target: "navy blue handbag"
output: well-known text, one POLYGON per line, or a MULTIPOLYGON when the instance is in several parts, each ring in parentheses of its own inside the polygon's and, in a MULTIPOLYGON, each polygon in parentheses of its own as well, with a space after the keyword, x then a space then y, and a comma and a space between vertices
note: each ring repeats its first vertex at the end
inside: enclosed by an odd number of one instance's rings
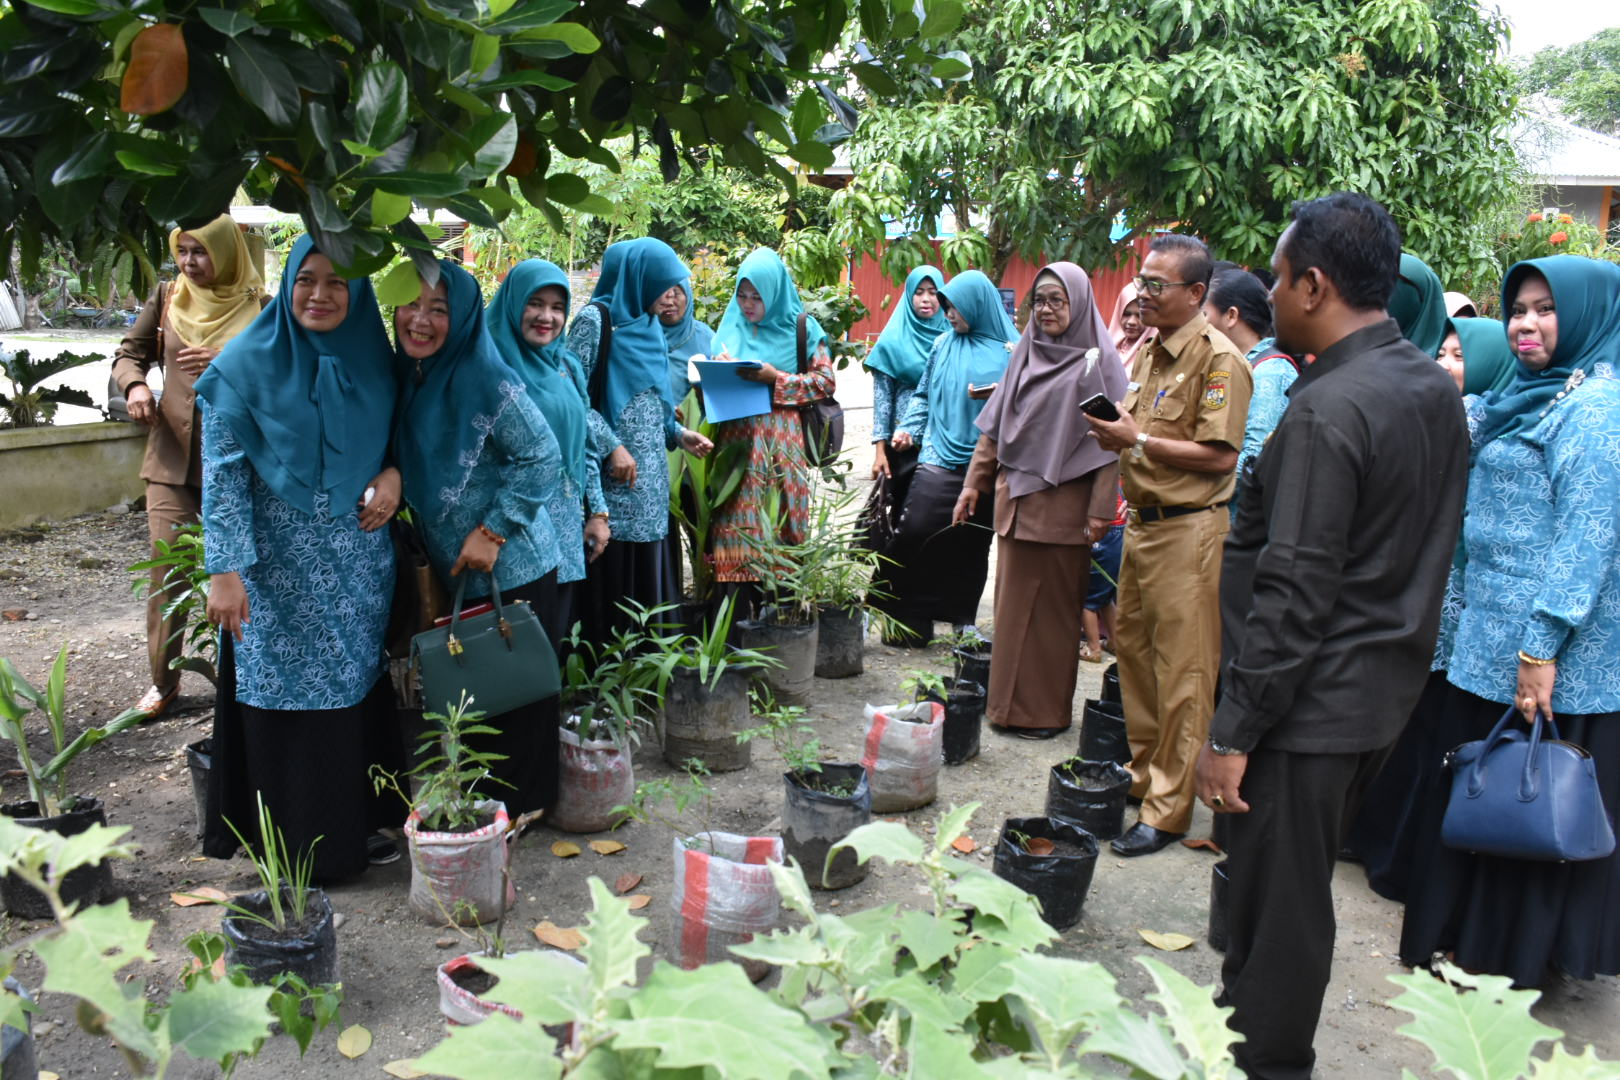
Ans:
POLYGON ((1453 772, 1451 792, 1442 824, 1442 840, 1448 847, 1483 854, 1538 861, 1582 861, 1608 857, 1616 847, 1613 825, 1601 798, 1593 758, 1584 748, 1561 740, 1555 724, 1538 713, 1529 734, 1511 724, 1518 711, 1511 706, 1485 739, 1462 744, 1446 755, 1453 772))

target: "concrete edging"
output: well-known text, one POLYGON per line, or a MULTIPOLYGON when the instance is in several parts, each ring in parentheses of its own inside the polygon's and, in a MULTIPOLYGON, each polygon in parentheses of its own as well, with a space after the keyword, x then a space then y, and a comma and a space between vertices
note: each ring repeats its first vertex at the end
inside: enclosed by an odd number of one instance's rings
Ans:
POLYGON ((0 529, 14 528, 43 520, 61 520, 133 500, 145 491, 140 475, 146 447, 147 429, 132 423, 106 422, 0 430, 0 529))

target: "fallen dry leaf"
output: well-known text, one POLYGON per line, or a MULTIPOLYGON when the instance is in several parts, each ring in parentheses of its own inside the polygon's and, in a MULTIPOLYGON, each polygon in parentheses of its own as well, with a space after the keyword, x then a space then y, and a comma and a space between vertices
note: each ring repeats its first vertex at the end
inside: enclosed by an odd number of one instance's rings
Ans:
POLYGON ((385 1073, 400 1080, 417 1080, 430 1075, 416 1066, 414 1059, 400 1059, 387 1063, 383 1068, 385 1073))
POLYGON ((1225 855, 1224 851, 1211 837, 1188 837, 1181 840, 1183 846, 1192 849, 1207 849, 1218 855, 1225 855))
POLYGON ((187 892, 179 892, 171 893, 171 900, 176 906, 187 907, 208 904, 220 903, 228 900, 229 896, 217 888, 206 886, 187 892))
POLYGON ((630 910, 639 910, 647 906, 651 901, 651 896, 647 894, 638 894, 627 897, 627 905, 630 910))
POLYGON ((576 928, 561 928, 546 920, 537 925, 533 932, 541 942, 556 948, 574 952, 584 944, 584 938, 576 928))
POLYGON ((40 1070, 37 1074, 37 1080, 61 1080, 60 1075, 54 1072, 47 1070, 40 1070))
POLYGON ((1193 945, 1195 939, 1186 935, 1172 932, 1164 933, 1139 928, 1138 932, 1143 939, 1155 948, 1164 951, 1178 951, 1193 945))
POLYGON ((621 895, 628 893, 643 881, 643 875, 631 872, 627 872, 617 879, 614 886, 616 892, 621 895))
POLYGON ((612 840, 594 840, 589 842, 589 847, 599 855, 607 856, 626 851, 626 845, 618 841, 612 840))
POLYGON ((962 836, 952 841, 951 847, 962 853, 971 853, 975 851, 977 847, 976 841, 970 836, 962 836))
POLYGON ((368 1052, 372 1044, 372 1036, 368 1029, 356 1023, 344 1029, 337 1039, 337 1047, 340 1053, 351 1059, 357 1058, 368 1052))
POLYGON ((1027 853, 1034 856, 1043 856, 1050 855, 1055 849, 1055 844, 1049 839, 1041 837, 1030 837, 1024 845, 1027 853))
POLYGON ((550 848, 553 855, 560 858, 566 858, 580 855, 582 849, 577 845, 568 841, 555 841, 550 848))

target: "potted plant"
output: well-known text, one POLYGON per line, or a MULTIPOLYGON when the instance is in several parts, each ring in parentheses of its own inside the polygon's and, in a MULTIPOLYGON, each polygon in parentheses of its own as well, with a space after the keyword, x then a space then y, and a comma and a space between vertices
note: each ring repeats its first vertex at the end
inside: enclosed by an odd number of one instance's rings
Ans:
POLYGON ((325 891, 311 884, 315 840, 304 851, 290 851, 260 793, 257 797, 257 845, 251 843, 233 823, 226 821, 253 864, 263 888, 223 902, 227 910, 222 920, 227 964, 243 966, 253 984, 271 984, 287 974, 295 975, 311 987, 340 981, 333 911, 325 891))
POLYGON ((1130 772, 1118 763, 1089 761, 1077 756, 1051 766, 1045 812, 1048 818, 1067 822, 1087 831, 1101 841, 1112 840, 1123 833, 1127 798, 1132 780, 1130 772))
POLYGON ((649 608, 634 602, 619 606, 630 618, 630 624, 616 628, 609 642, 598 644, 582 640, 577 622, 563 643, 567 657, 562 672, 559 784, 557 804, 550 810, 547 823, 563 831, 581 833, 601 831, 614 825, 613 809, 631 799, 635 788, 631 751, 659 705, 659 671, 642 660, 643 654, 670 636, 655 633, 655 621, 675 609, 672 604, 649 608))
POLYGON ((849 524, 859 491, 845 484, 842 472, 837 474, 835 486, 824 486, 814 508, 806 542, 800 554, 807 578, 806 587, 816 601, 818 630, 814 674, 825 679, 859 676, 864 670, 865 633, 869 623, 875 623, 880 632, 887 632, 892 620, 871 602, 890 598, 872 586, 875 571, 886 558, 865 547, 849 524))
POLYGON ((868 870, 852 849, 843 848, 829 861, 829 852, 853 830, 871 821, 871 789, 861 763, 821 763, 822 745, 803 707, 778 705, 765 688, 754 691, 754 711, 765 723, 739 735, 739 739, 769 738, 787 766, 782 820, 784 854, 797 860, 811 887, 831 890, 849 887, 864 879, 868 870))
POLYGON ((959 663, 956 669, 958 674, 948 681, 934 672, 914 671, 902 683, 902 689, 913 689, 917 700, 929 700, 941 704, 945 710, 942 738, 943 762, 949 765, 959 765, 977 757, 980 751, 982 722, 986 701, 985 684, 968 681, 959 675, 962 668, 959 663))
POLYGON ((206 605, 210 577, 204 568, 204 540, 201 523, 193 522, 179 527, 171 539, 157 538, 153 543, 156 557, 131 564, 127 569, 134 578, 131 589, 143 600, 150 588, 152 570, 163 568, 167 574, 166 601, 161 612, 176 628, 171 639, 178 638, 183 644, 181 652, 171 663, 171 669, 196 672, 217 686, 216 657, 218 634, 206 619, 206 605))
POLYGON ((990 668, 992 653, 992 641, 974 629, 937 636, 932 643, 944 645, 950 649, 953 660, 955 679, 962 682, 975 683, 987 688, 990 680, 990 668))
MULTIPOLYGON (((827 563, 834 558, 836 543, 828 533, 810 530, 802 542, 790 544, 781 539, 784 525, 780 524, 762 537, 744 533, 744 539, 749 549, 747 563, 764 599, 758 617, 738 622, 738 643, 745 647, 769 651, 781 665, 762 676, 777 698, 789 703, 808 704, 817 655, 819 635, 817 585, 827 563)), ((784 523, 787 512, 780 490, 768 492, 762 512, 766 520, 784 523)))
POLYGON ((913 700, 908 703, 866 707, 867 725, 863 740, 862 765, 867 774, 872 791, 872 810, 879 813, 908 810, 929 804, 936 797, 941 763, 945 715, 943 675, 925 670, 912 671, 900 686, 913 700))
MULTIPOLYGON (((0 813, 23 825, 72 837, 106 821, 103 803, 96 797, 68 793, 68 767, 80 753, 107 737, 139 724, 147 715, 140 710, 128 709, 102 727, 89 728, 69 741, 65 717, 65 689, 67 649, 65 644, 56 657, 43 692, 30 684, 6 658, 0 658, 0 736, 12 742, 29 792, 29 800, 0 806, 0 813), (25 718, 36 709, 43 711, 53 754, 41 767, 36 761, 27 740, 25 718)), ((111 865, 103 861, 78 868, 59 883, 63 900, 85 905, 98 903, 112 893, 111 865)), ((9 912, 22 918, 52 918, 52 909, 45 895, 10 873, 0 883, 0 894, 9 912)))
POLYGON ((496 733, 481 721, 485 714, 471 709, 474 700, 463 693, 461 700, 445 714, 427 713, 425 717, 436 725, 421 737, 417 763, 401 778, 374 765, 370 771, 376 790, 390 789, 402 796, 410 810, 404 829, 412 868, 409 902, 412 909, 429 922, 438 922, 449 914, 452 921, 480 923, 496 921, 516 898, 507 874, 509 832, 525 823, 509 819, 505 806, 480 789, 502 782, 491 774, 491 766, 505 756, 473 749, 465 743, 467 736, 496 733), (416 781, 416 796, 407 795, 406 784, 416 781))
POLYGON ((671 959, 686 970, 717 961, 736 960, 755 983, 769 973, 768 963, 731 956, 729 947, 751 941, 755 934, 772 931, 780 922, 780 897, 769 865, 784 859, 781 838, 737 835, 709 829, 712 790, 702 778, 708 774, 701 761, 685 762, 685 779, 678 782, 668 777, 638 785, 634 801, 621 809, 628 819, 664 825, 673 834, 674 887, 671 893, 672 928, 666 937, 671 959), (695 805, 701 810, 696 820, 688 813, 695 805))
POLYGON ((1098 839, 1074 825, 1044 817, 1007 818, 996 846, 993 865, 994 873, 1035 897, 1041 903, 1043 918, 1055 929, 1062 930, 1078 922, 1094 871, 1099 850, 1098 839))
POLYGON ((670 635, 650 639, 639 661, 655 674, 664 705, 664 757, 676 766, 692 758, 701 761, 708 771, 721 772, 745 768, 751 758, 748 742, 738 742, 736 735, 749 725, 748 686, 753 672, 772 670, 779 661, 756 650, 729 645, 734 601, 728 596, 696 635, 670 635))
MULTIPOLYGON (((669 513, 683 536, 691 570, 691 578, 684 602, 680 605, 679 618, 687 633, 695 633, 708 615, 714 593, 714 569, 707 555, 711 550, 713 520, 718 509, 734 496, 745 475, 744 445, 718 446, 707 458, 697 458, 678 449, 669 453, 669 513)), ((714 435, 714 426, 702 420, 693 429, 712 439, 714 435)))

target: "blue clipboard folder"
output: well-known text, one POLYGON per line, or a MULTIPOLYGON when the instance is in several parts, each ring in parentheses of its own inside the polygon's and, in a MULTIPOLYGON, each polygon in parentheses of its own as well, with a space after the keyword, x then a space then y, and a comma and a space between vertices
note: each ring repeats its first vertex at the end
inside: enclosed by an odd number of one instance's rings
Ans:
POLYGON ((719 360, 695 360, 691 362, 699 374, 706 420, 713 423, 766 414, 771 411, 771 389, 769 385, 743 379, 739 373, 744 368, 757 369, 761 366, 757 361, 719 360))

